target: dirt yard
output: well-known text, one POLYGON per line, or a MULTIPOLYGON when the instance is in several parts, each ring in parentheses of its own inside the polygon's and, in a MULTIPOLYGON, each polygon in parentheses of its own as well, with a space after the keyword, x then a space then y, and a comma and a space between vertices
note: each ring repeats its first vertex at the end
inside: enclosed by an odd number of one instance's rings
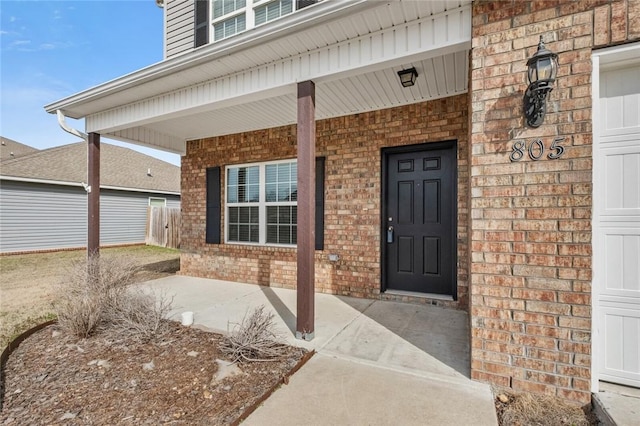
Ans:
POLYGON ((282 382, 299 363, 306 351, 290 347, 285 357, 275 361, 249 362, 238 365, 229 363, 229 358, 219 351, 221 335, 179 325, 172 321, 168 333, 158 340, 142 344, 129 336, 110 333, 85 339, 78 339, 67 335, 54 325, 43 329, 26 339, 9 358, 6 368, 6 387, 0 421, 4 425, 47 425, 51 424, 90 425, 150 424, 205 425, 235 424, 251 412, 257 403, 282 382))
MULTIPOLYGON (((265 360, 235 363, 227 351, 221 335, 164 320, 166 327, 150 340, 143 340, 129 330, 107 328, 85 339, 71 334, 58 323, 46 326, 25 339, 10 355, 2 372, 0 423, 8 425, 37 424, 102 425, 125 424, 165 424, 202 425, 236 424, 282 383, 312 354, 303 349, 280 345, 278 356, 265 360)), ((83 259, 86 253, 77 251, 0 257, 1 279, 0 319, 3 349, 17 334, 54 317, 52 303, 60 296, 56 287, 62 281, 72 282, 73 263, 83 259)), ((174 250, 139 246, 101 251, 101 258, 125 258, 139 268, 132 281, 139 282, 174 274, 179 268, 179 253, 174 250)))
MULTIPOLYGON (((54 288, 65 276, 73 262, 83 259, 86 255, 86 251, 61 251, 63 252, 42 253, 7 256, 0 256, 0 350, 6 346, 12 337, 40 323, 53 318, 52 303, 55 297, 54 288)), ((136 275, 135 280, 139 282, 174 274, 179 268, 179 250, 148 246, 130 246, 132 247, 112 248, 100 250, 103 256, 123 256, 135 262, 141 269, 136 275)))

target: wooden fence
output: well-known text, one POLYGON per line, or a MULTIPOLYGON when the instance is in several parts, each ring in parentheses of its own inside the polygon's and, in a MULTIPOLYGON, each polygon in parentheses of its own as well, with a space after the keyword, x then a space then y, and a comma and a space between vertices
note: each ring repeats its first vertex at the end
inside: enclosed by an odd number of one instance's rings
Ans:
POLYGON ((150 245, 173 248, 180 248, 180 208, 161 207, 149 206, 147 213, 147 225, 145 243, 150 245))

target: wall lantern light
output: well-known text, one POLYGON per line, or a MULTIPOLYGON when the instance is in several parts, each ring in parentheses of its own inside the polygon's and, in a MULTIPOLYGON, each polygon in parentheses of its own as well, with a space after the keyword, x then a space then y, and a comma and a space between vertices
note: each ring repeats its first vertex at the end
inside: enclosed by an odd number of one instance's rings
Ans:
POLYGON ((534 128, 539 127, 543 122, 546 111, 546 101, 548 93, 552 91, 558 68, 557 54, 552 52, 545 47, 541 35, 537 52, 527 61, 529 85, 524 95, 523 105, 524 109, 524 115, 527 125, 534 128))
POLYGON ((415 67, 403 70, 397 72, 401 83, 403 87, 410 87, 414 85, 418 74, 415 67))

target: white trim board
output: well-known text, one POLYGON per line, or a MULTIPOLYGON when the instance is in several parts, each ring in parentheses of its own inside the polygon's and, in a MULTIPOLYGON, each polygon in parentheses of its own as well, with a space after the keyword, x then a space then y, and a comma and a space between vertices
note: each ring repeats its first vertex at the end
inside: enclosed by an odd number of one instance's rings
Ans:
MULTIPOLYGON (((592 329, 591 392, 599 392, 599 379, 612 379, 600 373, 600 366, 604 362, 605 350, 601 343, 604 339, 602 328, 601 319, 605 309, 602 305, 603 299, 603 293, 600 284, 604 278, 603 258, 606 254, 605 243, 600 233, 603 211, 598 207, 604 205, 606 195, 600 184, 603 178, 603 172, 599 151, 604 143, 610 142, 611 135, 606 136, 602 124, 601 119, 603 112, 600 98, 602 73, 608 71, 617 70, 640 65, 640 43, 635 43, 595 50, 592 53, 592 118, 593 140, 593 178, 592 233, 592 313, 591 317, 592 329)), ((623 128, 619 133, 627 133, 623 128)))

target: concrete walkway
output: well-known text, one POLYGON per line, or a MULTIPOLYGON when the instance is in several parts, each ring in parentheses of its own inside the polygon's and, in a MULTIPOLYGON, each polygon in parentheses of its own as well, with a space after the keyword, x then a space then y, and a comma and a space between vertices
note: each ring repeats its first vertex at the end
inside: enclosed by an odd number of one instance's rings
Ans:
POLYGON ((592 396, 596 412, 604 426, 636 426, 640 424, 640 389, 600 382, 600 391, 592 396))
POLYGON ((427 424, 450 425, 468 424, 479 425, 497 425, 492 393, 488 385, 469 380, 469 329, 467 313, 432 306, 351 298, 316 293, 316 319, 315 338, 309 342, 295 339, 296 292, 291 290, 181 276, 172 276, 146 283, 154 289, 174 298, 174 316, 178 321, 183 311, 194 311, 195 324, 215 331, 226 332, 252 309, 261 305, 274 313, 278 331, 289 344, 316 350, 317 354, 243 423, 250 425, 423 425, 427 424))

